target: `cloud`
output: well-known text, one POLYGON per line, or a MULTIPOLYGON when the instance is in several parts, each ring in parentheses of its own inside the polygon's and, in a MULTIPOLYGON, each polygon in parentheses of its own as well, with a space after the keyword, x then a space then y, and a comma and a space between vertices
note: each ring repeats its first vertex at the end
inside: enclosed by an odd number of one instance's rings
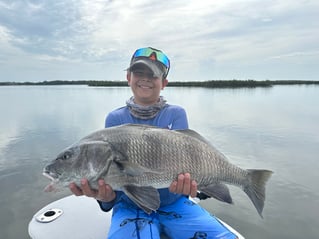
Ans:
MULTIPOLYGON (((317 12, 319 5, 316 0, 292 1, 279 1, 272 0, 261 2, 256 0, 242 1, 229 0, 221 1, 189 1, 177 0, 169 1, 141 0, 135 1, 113 0, 58 0, 54 1, 36 0, 1 0, 0 5, 0 45, 1 53, 0 60, 3 64, 4 59, 12 59, 0 66, 0 70, 20 81, 23 76, 11 71, 24 64, 28 65, 26 72, 34 71, 33 75, 23 74, 27 78, 37 80, 49 77, 46 73, 56 72, 54 78, 63 78, 123 79, 123 70, 127 65, 133 51, 138 47, 151 46, 162 49, 170 56, 173 67, 169 76, 177 80, 229 78, 254 77, 261 79, 277 76, 271 73, 278 57, 298 52, 308 52, 303 58, 306 65, 309 60, 318 59, 317 54, 310 53, 318 51, 319 34, 317 30, 319 26, 317 12)), ((318 70, 313 70, 313 75, 318 74, 318 70)), ((300 68, 300 76, 305 69, 300 68)), ((287 73, 286 78, 293 77, 287 73)))

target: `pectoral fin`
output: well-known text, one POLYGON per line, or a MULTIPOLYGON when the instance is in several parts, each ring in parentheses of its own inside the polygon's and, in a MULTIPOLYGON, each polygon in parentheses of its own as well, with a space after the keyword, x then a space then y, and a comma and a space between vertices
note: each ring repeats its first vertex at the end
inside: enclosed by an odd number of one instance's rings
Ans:
POLYGON ((160 199, 158 191, 153 187, 149 186, 141 187, 133 185, 125 185, 123 188, 124 193, 136 204, 147 213, 149 214, 158 209, 160 205, 160 199))
POLYGON ((217 184, 212 184, 199 189, 201 192, 220 201, 232 204, 233 202, 228 188, 225 184, 219 183, 215 183, 217 184))

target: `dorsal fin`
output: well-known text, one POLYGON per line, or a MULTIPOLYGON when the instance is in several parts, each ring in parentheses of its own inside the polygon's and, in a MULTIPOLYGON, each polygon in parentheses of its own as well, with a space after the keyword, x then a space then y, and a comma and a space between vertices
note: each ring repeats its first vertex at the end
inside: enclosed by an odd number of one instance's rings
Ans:
POLYGON ((177 132, 187 135, 191 137, 193 137, 207 144, 211 144, 210 142, 201 135, 195 131, 190 129, 186 129, 182 130, 174 130, 177 132))
MULTIPOLYGON (((171 130, 173 131, 193 137, 207 144, 210 144, 211 146, 211 143, 201 135, 195 131, 191 129, 180 129, 178 130, 171 130)), ((148 129, 146 128, 152 129, 150 128, 157 129, 162 129, 162 128, 155 126, 139 124, 127 124, 119 126, 122 127, 134 127, 142 129, 148 129)), ((163 130, 169 130, 164 128, 163 128, 163 130)))

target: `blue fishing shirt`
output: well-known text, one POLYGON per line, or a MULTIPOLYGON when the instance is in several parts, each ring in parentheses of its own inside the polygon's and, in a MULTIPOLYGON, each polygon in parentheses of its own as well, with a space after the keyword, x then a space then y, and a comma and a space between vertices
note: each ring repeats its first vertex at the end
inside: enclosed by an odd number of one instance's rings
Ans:
MULTIPOLYGON (((129 108, 126 106, 117 109, 109 113, 106 118, 105 123, 105 128, 109 127, 116 126, 129 123, 138 124, 144 124, 174 130, 184 129, 188 129, 188 122, 186 113, 184 109, 179 106, 166 104, 158 113, 154 118, 150 119, 140 119, 133 116, 130 112, 129 108)), ((112 209, 112 208, 117 202, 122 201, 126 202, 131 205, 137 207, 122 191, 116 191, 116 198, 112 201, 107 203, 99 201, 98 202, 102 210, 107 212, 112 209)), ((161 204, 160 206, 164 206, 173 203, 183 195, 171 193, 167 188, 164 189, 159 189, 160 198, 161 204)))

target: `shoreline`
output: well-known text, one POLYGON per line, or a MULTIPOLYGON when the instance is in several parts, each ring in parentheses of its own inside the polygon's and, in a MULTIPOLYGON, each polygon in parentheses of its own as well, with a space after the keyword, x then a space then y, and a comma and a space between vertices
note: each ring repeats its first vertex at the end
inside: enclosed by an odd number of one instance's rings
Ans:
MULTIPOLYGON (((267 80, 262 81, 250 80, 214 80, 210 81, 196 81, 178 82, 174 81, 168 83, 167 87, 193 87, 216 88, 244 88, 267 87, 271 87, 275 85, 319 85, 319 81, 287 80, 279 80, 275 81, 267 80)), ((41 82, 0 82, 0 86, 32 86, 43 85, 47 86, 62 85, 86 85, 90 87, 128 87, 127 81, 43 81, 41 82)))

